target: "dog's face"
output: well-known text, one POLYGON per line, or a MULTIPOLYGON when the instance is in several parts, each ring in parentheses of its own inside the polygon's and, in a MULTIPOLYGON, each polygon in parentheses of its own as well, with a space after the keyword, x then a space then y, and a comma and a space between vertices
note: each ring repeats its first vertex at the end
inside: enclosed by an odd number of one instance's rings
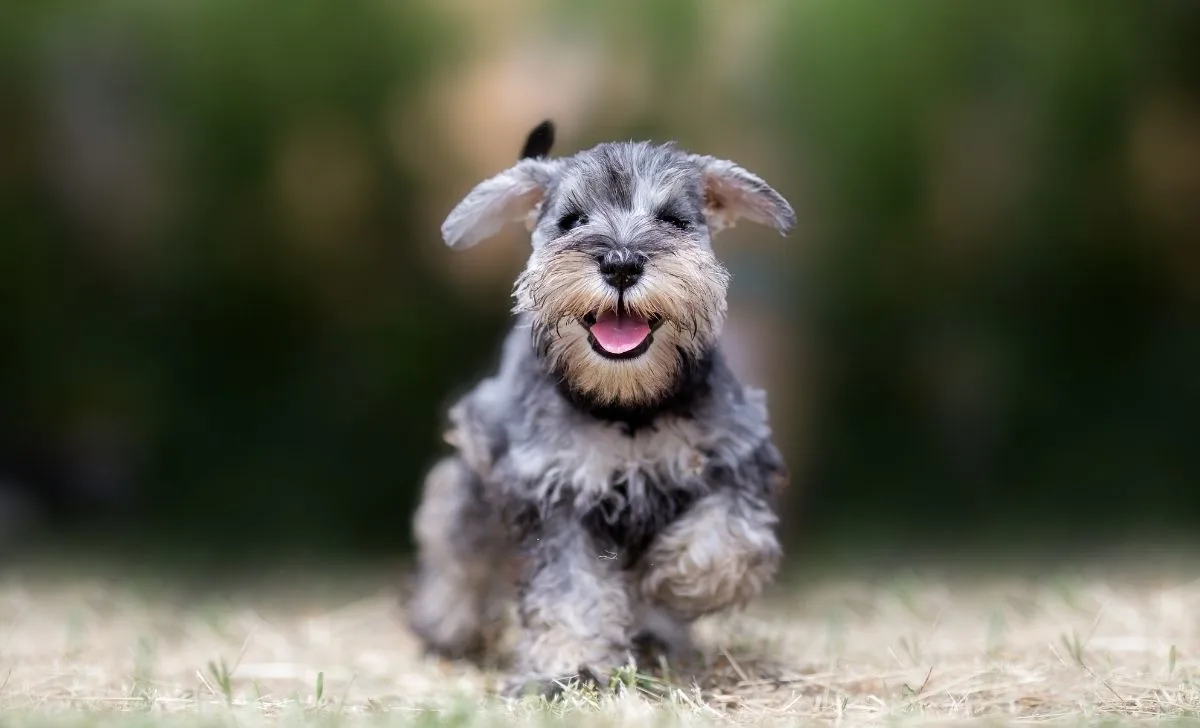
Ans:
POLYGON ((786 232, 796 221, 790 204, 758 177, 728 161, 689 154, 671 147, 632 142, 603 144, 570 157, 525 159, 509 170, 478 185, 451 213, 441 229, 447 245, 464 248, 494 234, 507 220, 522 219, 530 226, 533 253, 515 285, 516 311, 531 314, 534 344, 542 362, 577 394, 600 406, 651 407, 674 390, 681 373, 715 346, 725 317, 728 273, 712 252, 711 234, 743 217, 786 232))

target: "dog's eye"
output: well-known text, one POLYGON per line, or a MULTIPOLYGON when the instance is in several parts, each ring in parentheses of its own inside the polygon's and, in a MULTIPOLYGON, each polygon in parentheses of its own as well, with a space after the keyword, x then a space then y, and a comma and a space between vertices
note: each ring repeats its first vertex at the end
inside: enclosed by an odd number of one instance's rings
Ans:
POLYGON ((559 221, 559 227, 565 231, 569 231, 588 223, 588 217, 585 213, 575 212, 564 215, 559 221))
POLYGON ((686 220, 679 216, 669 212, 661 212, 656 216, 659 221, 681 230, 686 230, 690 228, 690 223, 686 220))

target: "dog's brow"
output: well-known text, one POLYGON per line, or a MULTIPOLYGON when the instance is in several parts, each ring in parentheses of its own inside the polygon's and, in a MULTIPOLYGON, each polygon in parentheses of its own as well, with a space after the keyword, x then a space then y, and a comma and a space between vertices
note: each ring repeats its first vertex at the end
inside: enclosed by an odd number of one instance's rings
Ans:
POLYGON ((586 211, 589 207, 587 196, 576 185, 563 195, 563 201, 562 210, 571 210, 586 211))
POLYGON ((641 201, 648 213, 652 214, 663 209, 679 207, 685 209, 690 209, 693 205, 689 204, 690 191, 685 183, 687 179, 679 175, 672 175, 654 184, 644 185, 640 192, 641 201))

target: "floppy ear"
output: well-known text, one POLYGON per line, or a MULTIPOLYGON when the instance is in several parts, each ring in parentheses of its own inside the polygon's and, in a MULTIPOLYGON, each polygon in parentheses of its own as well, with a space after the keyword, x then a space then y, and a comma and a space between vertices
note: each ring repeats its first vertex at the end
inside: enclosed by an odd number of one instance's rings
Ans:
POLYGON ((796 223, 796 216, 790 204, 777 192, 759 177, 730 161, 707 156, 698 156, 694 159, 700 167, 703 179, 705 214, 712 233, 731 226, 742 218, 774 228, 782 234, 786 234, 796 223))
POLYGON ((450 213, 442 224, 441 231, 445 243, 452 248, 465 249, 496 234, 506 223, 529 218, 537 209, 556 173, 558 166, 556 162, 540 158, 530 158, 521 161, 509 169, 478 184, 450 213))

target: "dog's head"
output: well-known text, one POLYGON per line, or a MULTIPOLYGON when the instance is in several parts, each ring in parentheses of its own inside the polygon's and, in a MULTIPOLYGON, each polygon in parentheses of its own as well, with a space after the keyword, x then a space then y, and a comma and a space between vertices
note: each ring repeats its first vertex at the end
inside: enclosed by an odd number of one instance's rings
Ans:
POLYGON ((518 164, 476 186, 452 211, 441 228, 446 245, 461 250, 493 235, 507 222, 523 219, 531 231, 532 255, 515 284, 516 311, 531 314, 534 346, 546 366, 576 394, 599 406, 650 407, 674 391, 680 375, 714 348, 725 317, 728 273, 712 252, 711 235, 743 218, 786 232, 795 224, 795 214, 787 201, 760 178, 730 161, 687 153, 672 146, 635 142, 606 143, 568 157, 548 158, 554 128, 546 122, 532 131, 518 164))

